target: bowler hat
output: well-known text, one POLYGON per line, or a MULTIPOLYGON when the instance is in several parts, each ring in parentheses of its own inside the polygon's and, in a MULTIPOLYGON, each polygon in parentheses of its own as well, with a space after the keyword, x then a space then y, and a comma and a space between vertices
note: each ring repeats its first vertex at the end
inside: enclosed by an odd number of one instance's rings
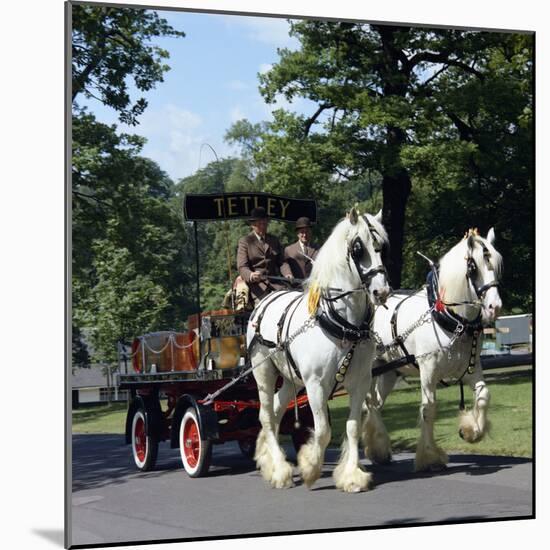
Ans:
POLYGON ((295 228, 296 230, 304 228, 311 228, 312 226, 310 219, 307 217, 301 217, 296 221, 295 228))
POLYGON ((265 208, 260 206, 261 207, 256 207, 252 209, 250 217, 251 222, 260 220, 265 219, 267 219, 267 216, 265 208))

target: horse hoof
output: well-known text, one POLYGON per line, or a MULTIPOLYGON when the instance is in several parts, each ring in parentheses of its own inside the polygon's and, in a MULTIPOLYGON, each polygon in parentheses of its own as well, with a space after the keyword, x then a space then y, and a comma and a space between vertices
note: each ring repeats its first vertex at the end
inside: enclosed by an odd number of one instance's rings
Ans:
POLYGON ((291 479, 290 481, 282 482, 274 482, 272 483, 272 487, 276 489, 289 489, 294 487, 294 483, 291 479))
POLYGON ((464 440, 465 439, 464 434, 462 429, 459 429, 459 437, 464 440))

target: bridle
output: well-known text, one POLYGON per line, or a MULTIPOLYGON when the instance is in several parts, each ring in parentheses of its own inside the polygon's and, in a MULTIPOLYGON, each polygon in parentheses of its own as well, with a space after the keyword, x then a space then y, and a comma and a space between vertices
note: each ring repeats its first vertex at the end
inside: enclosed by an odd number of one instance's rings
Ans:
MULTIPOLYGON (((466 277, 473 288, 479 300, 482 300, 484 296, 489 289, 490 288, 499 286, 499 283, 496 279, 479 287, 476 284, 476 280, 478 272, 478 268, 476 263, 472 256, 472 249, 469 247, 469 253, 466 258, 467 264, 467 268, 466 277)), ((483 255, 484 259, 491 271, 494 271, 491 261, 491 255, 484 243, 480 243, 483 249, 483 255)))
MULTIPOLYGON (((346 291, 342 291, 334 296, 331 291, 339 291, 340 289, 326 288, 321 295, 322 306, 317 314, 317 318, 322 328, 335 337, 343 341, 357 342, 371 338, 371 327, 374 316, 374 307, 368 292, 368 288, 372 279, 381 272, 387 276, 385 267, 381 264, 373 267, 363 273, 359 262, 365 252, 365 247, 360 237, 356 236, 348 245, 346 261, 351 272, 353 263, 362 283, 360 287, 346 291), (363 320, 359 326, 353 325, 341 316, 334 307, 335 302, 355 292, 365 292, 366 308, 363 320)), ((369 229, 374 229, 369 225, 369 229)))
MULTIPOLYGON (((380 264, 371 268, 365 272, 363 272, 359 263, 365 252, 365 248, 360 237, 356 236, 352 242, 348 244, 347 258, 347 262, 351 271, 350 258, 352 260, 359 276, 363 287, 366 290, 374 277, 378 274, 383 274, 387 277, 387 271, 383 264, 380 264)), ((371 235, 376 234, 375 230, 370 223, 367 222, 371 235)), ((375 248, 375 252, 381 252, 381 248, 375 248)))

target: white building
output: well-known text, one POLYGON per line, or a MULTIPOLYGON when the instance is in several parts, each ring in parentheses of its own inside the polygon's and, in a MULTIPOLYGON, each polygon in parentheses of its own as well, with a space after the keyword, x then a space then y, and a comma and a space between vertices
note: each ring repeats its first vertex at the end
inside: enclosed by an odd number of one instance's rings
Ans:
POLYGON ((72 408, 75 409, 81 404, 101 403, 109 401, 109 395, 111 401, 118 401, 125 400, 127 396, 127 391, 119 392, 116 383, 116 377, 112 375, 108 377, 112 379, 109 380, 104 366, 95 364, 88 368, 74 368, 72 375, 72 408))

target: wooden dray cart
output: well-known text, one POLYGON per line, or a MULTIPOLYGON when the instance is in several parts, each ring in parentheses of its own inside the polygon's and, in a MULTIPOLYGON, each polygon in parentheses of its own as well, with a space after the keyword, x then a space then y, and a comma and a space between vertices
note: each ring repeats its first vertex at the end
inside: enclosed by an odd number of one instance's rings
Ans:
MULTIPOLYGON (((243 454, 252 457, 260 428, 258 391, 252 374, 242 375, 247 371, 246 330, 250 313, 224 309, 192 315, 188 319, 186 332, 163 331, 139 336, 132 343, 130 372, 118 376, 119 388, 130 392, 125 431, 126 443, 131 444, 135 464, 139 470, 148 471, 155 467, 160 441, 170 441, 170 448, 179 448, 184 469, 192 478, 207 475, 214 445, 236 440, 243 454)), ((314 221, 316 217, 315 201, 298 200, 258 193, 254 194, 238 194, 187 195, 184 204, 185 218, 194 222, 197 266, 197 311, 200 311, 200 282, 198 258, 197 220, 223 220, 247 217, 253 207, 261 205, 276 218, 293 221, 305 213, 314 221)), ((314 423, 306 395, 298 393, 296 400, 290 403, 281 423, 280 434, 290 434, 296 450, 305 442, 314 423)))

